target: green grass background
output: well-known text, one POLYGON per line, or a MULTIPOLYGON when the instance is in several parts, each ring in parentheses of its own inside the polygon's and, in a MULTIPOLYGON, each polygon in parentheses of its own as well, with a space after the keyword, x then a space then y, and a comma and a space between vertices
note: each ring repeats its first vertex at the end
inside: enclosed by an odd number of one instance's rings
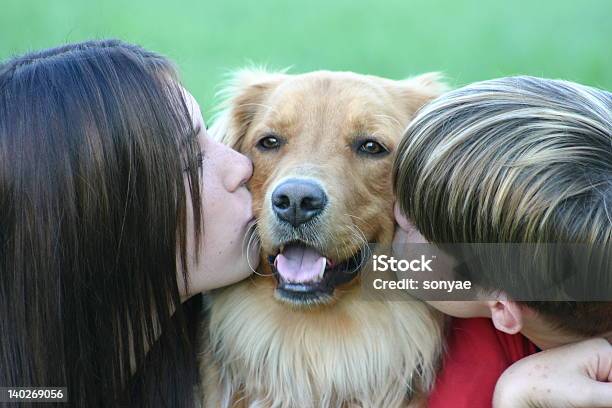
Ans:
POLYGON ((214 104, 213 96, 227 71, 252 63, 264 64, 271 68, 292 67, 293 73, 321 69, 346 70, 398 78, 433 70, 444 72, 453 85, 513 74, 524 74, 567 79, 612 90, 612 0, 508 0, 504 1, 470 0, 380 0, 236 1, 201 1, 138 0, 70 1, 0 0, 0 59, 34 49, 93 38, 114 37, 137 43, 166 55, 175 60, 180 67, 186 87, 196 96, 206 114, 214 104))

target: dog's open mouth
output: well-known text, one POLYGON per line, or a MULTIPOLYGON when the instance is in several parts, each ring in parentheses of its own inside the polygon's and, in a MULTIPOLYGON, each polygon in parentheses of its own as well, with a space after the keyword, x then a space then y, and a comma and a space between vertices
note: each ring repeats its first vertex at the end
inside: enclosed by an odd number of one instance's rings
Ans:
POLYGON ((277 294, 281 299, 296 303, 310 303, 323 301, 331 297, 335 288, 340 285, 351 281, 356 277, 363 263, 363 251, 361 250, 344 261, 338 262, 324 256, 314 248, 300 242, 292 242, 281 247, 278 254, 269 256, 268 260, 272 266, 277 280, 277 294))

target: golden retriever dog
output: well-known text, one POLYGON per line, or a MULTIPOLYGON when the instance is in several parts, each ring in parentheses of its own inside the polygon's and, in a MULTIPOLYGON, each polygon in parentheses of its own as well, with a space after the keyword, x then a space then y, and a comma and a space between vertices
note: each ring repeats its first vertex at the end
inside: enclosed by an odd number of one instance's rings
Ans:
POLYGON ((247 70, 238 72, 226 91, 226 106, 212 127, 211 134, 251 158, 255 170, 250 183, 257 220, 256 231, 261 243, 262 261, 252 279, 212 293, 208 320, 203 334, 206 348, 201 357, 204 407, 368 407, 385 408, 422 406, 424 396, 432 384, 442 344, 442 318, 423 303, 413 300, 391 301, 380 298, 365 300, 359 274, 367 243, 391 244, 394 228, 391 168, 395 149, 404 129, 417 109, 446 89, 435 73, 398 81, 346 72, 319 71, 300 75, 247 70))

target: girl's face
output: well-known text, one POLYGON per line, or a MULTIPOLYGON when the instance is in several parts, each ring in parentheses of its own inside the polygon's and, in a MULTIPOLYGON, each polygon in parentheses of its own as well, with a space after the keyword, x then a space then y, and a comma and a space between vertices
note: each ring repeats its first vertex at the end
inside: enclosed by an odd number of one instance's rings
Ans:
POLYGON ((245 186, 252 174, 252 164, 248 158, 226 146, 211 139, 207 134, 199 106, 191 94, 185 91, 186 101, 190 109, 195 128, 200 128, 199 141, 203 156, 201 172, 202 232, 200 242, 194 242, 194 217, 189 190, 187 188, 187 266, 189 273, 188 291, 186 293, 180 265, 178 277, 179 288, 183 301, 194 294, 232 284, 249 276, 259 263, 259 249, 257 240, 248 244, 248 233, 254 226, 251 195, 245 186), (194 256, 199 246, 199 257, 194 256))

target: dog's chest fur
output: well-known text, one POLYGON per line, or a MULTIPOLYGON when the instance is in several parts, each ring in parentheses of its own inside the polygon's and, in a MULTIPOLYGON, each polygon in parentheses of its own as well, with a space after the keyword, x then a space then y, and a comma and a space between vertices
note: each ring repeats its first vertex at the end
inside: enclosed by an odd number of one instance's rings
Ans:
POLYGON ((320 311, 297 311, 277 302, 271 295, 272 285, 266 278, 239 284, 214 295, 204 343, 208 343, 208 349, 201 361, 206 407, 341 407, 405 407, 432 384, 441 345, 440 320, 423 303, 409 300, 404 301, 364 300, 357 289, 348 293, 334 306, 320 311), (240 398, 242 405, 234 405, 240 398))

